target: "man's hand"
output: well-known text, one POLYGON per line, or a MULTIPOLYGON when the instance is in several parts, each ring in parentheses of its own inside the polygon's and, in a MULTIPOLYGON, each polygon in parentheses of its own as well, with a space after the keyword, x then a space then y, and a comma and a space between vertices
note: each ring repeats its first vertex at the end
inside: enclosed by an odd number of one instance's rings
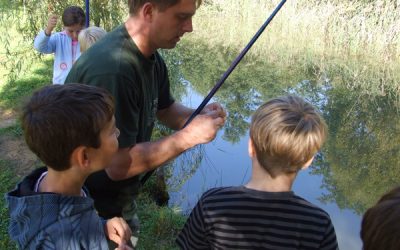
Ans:
POLYGON ((199 144, 207 143, 214 139, 217 133, 218 129, 224 125, 226 117, 226 113, 219 103, 213 103, 206 106, 199 115, 198 115, 181 131, 184 135, 185 140, 189 148, 199 144))
POLYGON ((200 114, 207 114, 207 113, 212 111, 216 111, 218 116, 222 118, 224 118, 223 119, 225 123, 226 113, 225 111, 219 103, 212 103, 207 105, 203 108, 203 109, 200 114))
POLYGON ((200 144, 207 143, 214 139, 219 128, 223 126, 225 122, 226 114, 220 104, 214 103, 208 105, 203 109, 202 113, 198 115, 184 128, 180 129, 193 111, 193 110, 186 107, 178 103, 175 103, 169 108, 157 112, 157 116, 164 124, 179 130, 174 133, 156 141, 146 142, 140 142, 129 148, 120 148, 111 163, 106 169, 108 176, 115 181, 122 180, 153 170, 171 160, 186 150, 200 144))
POLYGON ((58 16, 54 14, 50 15, 49 17, 47 26, 45 30, 45 34, 48 36, 50 36, 53 30, 57 24, 58 16))
POLYGON ((126 249, 126 243, 130 240, 131 234, 131 230, 130 228, 124 219, 119 217, 114 217, 114 218, 107 220, 105 227, 105 232, 107 237, 111 240, 118 244, 120 249, 126 249))

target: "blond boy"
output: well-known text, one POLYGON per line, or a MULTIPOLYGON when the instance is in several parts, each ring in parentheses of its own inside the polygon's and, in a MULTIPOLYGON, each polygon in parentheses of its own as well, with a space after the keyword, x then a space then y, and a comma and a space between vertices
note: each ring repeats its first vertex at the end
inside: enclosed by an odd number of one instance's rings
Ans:
POLYGON ((182 231, 177 238, 177 244, 183 249, 338 249, 335 231, 329 216, 326 212, 293 193, 292 185, 299 171, 308 167, 325 140, 327 128, 323 119, 312 106, 300 98, 293 96, 286 96, 273 99, 261 106, 252 117, 248 150, 249 155, 252 161, 252 175, 250 180, 245 186, 214 188, 208 191, 203 195, 192 212, 182 231))

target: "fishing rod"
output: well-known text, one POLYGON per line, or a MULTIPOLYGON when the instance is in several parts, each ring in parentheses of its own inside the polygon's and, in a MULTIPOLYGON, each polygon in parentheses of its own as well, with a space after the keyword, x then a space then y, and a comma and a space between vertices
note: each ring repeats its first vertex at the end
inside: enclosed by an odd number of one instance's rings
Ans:
MULTIPOLYGON (((209 93, 195 111, 191 115, 184 125, 183 128, 187 126, 203 109, 218 90, 236 67, 242 59, 254 44, 272 20, 282 7, 285 4, 286 0, 282 0, 277 6, 270 16, 260 28, 247 45, 235 59, 227 70, 209 93)), ((145 174, 141 180, 142 186, 148 180, 154 171, 153 169, 145 174)))
POLYGON ((199 106, 192 114, 186 122, 183 127, 186 127, 194 118, 194 117, 198 115, 207 104, 214 95, 222 85, 235 68, 250 49, 262 33, 282 7, 285 4, 286 0, 282 0, 279 5, 278 5, 270 16, 266 21, 261 27, 248 44, 237 57, 232 63, 230 66, 217 83, 202 102, 199 106))
POLYGON ((90 0, 85 0, 86 18, 85 16, 85 26, 86 28, 89 27, 90 23, 90 0))

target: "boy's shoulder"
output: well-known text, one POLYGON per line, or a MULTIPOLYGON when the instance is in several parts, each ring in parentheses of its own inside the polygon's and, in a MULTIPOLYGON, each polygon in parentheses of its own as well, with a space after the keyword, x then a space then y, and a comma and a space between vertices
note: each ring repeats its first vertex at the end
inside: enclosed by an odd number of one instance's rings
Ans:
POLYGON ((212 188, 205 192, 200 199, 202 204, 207 206, 209 205, 213 206, 218 203, 233 202, 237 204, 258 204, 257 206, 263 207, 278 206, 286 209, 296 211, 305 215, 312 215, 322 220, 330 220, 330 216, 326 211, 302 197, 298 196, 293 192, 265 192, 247 188, 244 186, 232 186, 228 187, 222 187, 212 188))
POLYGON ((47 167, 42 167, 40 168, 34 169, 31 173, 25 176, 22 180, 22 181, 17 184, 16 188, 8 193, 9 196, 21 197, 25 196, 34 195, 35 193, 34 188, 37 181, 42 174, 47 171, 47 167))
MULTIPOLYGON (((103 225, 93 206, 93 199, 86 197, 70 196, 54 193, 45 193, 35 192, 35 185, 38 179, 47 169, 45 168, 40 168, 35 170, 21 181, 14 190, 6 194, 7 205, 10 212, 9 225, 9 233, 12 239, 19 245, 21 249, 36 248, 42 244, 42 240, 46 238, 55 244, 66 242, 70 247, 72 243, 80 242, 77 240, 82 238, 84 242, 91 242, 91 246, 98 246, 100 242, 93 242, 83 236, 93 234, 95 231, 98 239, 103 238, 101 245, 106 246, 105 238, 103 236, 103 225), (91 230, 83 233, 82 228, 91 230), (77 237, 76 232, 83 237, 77 237), (66 238, 61 239, 64 235, 66 238)), ((66 247, 55 247, 55 249, 63 249, 66 247)), ((77 249, 79 249, 79 243, 77 249)))
POLYGON ((213 199, 214 198, 222 196, 236 195, 240 195, 243 194, 242 188, 239 186, 230 186, 226 187, 218 187, 212 188, 202 194, 201 200, 213 199))
POLYGON ((330 217, 328 213, 324 210, 315 204, 300 196, 296 195, 294 195, 297 204, 305 209, 313 211, 322 218, 326 218, 330 220, 330 217))

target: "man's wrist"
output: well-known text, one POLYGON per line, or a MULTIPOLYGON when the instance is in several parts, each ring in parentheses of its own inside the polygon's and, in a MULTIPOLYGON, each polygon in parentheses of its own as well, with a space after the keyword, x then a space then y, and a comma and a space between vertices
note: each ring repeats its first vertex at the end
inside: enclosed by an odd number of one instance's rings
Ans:
POLYGON ((188 134, 185 130, 180 130, 175 132, 170 136, 173 137, 176 141, 175 145, 180 152, 186 151, 194 146, 193 141, 190 140, 188 134))

